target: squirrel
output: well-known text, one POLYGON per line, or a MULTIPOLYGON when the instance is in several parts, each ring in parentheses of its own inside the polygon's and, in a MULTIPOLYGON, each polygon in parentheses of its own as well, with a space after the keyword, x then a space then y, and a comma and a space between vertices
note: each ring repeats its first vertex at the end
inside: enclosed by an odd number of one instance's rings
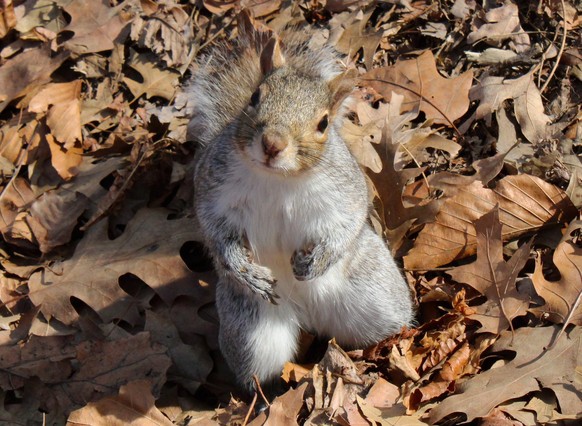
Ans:
POLYGON ((219 317, 219 343, 222 354, 244 390, 253 392, 255 374, 261 384, 268 385, 279 378, 284 364, 296 355, 301 329, 329 338, 334 337, 341 346, 356 347, 370 345, 398 332, 413 322, 413 307, 410 291, 386 244, 368 223, 369 205, 365 175, 339 134, 346 104, 354 88, 354 81, 342 73, 336 52, 328 46, 314 47, 309 33, 294 29, 277 35, 269 30, 255 28, 249 17, 239 22, 239 36, 234 45, 217 47, 200 62, 186 93, 193 107, 188 133, 203 146, 194 171, 194 207, 204 239, 217 271, 216 305, 219 317))

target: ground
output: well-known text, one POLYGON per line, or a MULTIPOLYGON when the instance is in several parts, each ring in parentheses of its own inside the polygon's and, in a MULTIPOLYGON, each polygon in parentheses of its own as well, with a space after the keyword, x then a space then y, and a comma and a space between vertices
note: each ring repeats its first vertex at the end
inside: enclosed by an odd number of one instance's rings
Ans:
POLYGON ((407 425, 468 423, 486 425, 576 424, 581 412, 582 252, 580 210, 582 203, 582 5, 574 0, 510 1, 291 1, 5 0, 0 8, 0 270, 0 356, 0 424, 140 424, 274 424, 407 425), (262 395, 243 401, 237 395, 217 345, 218 322, 213 303, 214 274, 192 211, 192 162, 198 145, 186 137, 189 108, 181 90, 192 74, 192 63, 237 35, 237 17, 243 8, 275 33, 287 25, 314 30, 314 42, 334 46, 347 69, 358 71, 358 89, 342 130, 357 161, 366 169, 374 196, 371 223, 389 243, 406 276, 417 303, 417 326, 374 346, 346 353, 331 340, 323 357, 315 355, 316 364, 288 364, 281 375, 291 387, 258 415, 262 395))

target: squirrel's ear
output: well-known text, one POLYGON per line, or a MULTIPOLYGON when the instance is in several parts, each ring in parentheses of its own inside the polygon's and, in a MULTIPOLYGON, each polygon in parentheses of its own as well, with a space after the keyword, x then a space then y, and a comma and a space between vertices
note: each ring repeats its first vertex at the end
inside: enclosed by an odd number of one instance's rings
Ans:
POLYGON ((264 76, 265 75, 272 71, 281 67, 285 65, 285 59, 282 52, 282 43, 278 36, 273 36, 266 45, 262 51, 260 59, 261 70, 264 76))
POLYGON ((358 74, 356 69, 351 68, 340 74, 330 81, 328 85, 332 94, 332 110, 337 109, 341 104, 352 92, 356 83, 356 78, 358 74))

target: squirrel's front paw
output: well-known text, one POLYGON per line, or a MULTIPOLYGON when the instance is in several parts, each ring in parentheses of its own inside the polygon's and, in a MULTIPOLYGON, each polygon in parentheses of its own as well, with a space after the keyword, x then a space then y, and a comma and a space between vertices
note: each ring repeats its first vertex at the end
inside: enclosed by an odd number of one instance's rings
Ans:
POLYGON ((280 297, 273 291, 277 281, 273 276, 271 272, 268 268, 254 264, 251 264, 250 268, 246 269, 243 273, 245 281, 252 291, 256 293, 271 303, 277 305, 276 299, 280 297))
POLYGON ((311 280, 324 274, 330 265, 329 257, 325 255, 320 247, 314 246, 316 247, 311 247, 301 250, 297 250, 292 254, 291 262, 295 278, 300 281, 311 280))

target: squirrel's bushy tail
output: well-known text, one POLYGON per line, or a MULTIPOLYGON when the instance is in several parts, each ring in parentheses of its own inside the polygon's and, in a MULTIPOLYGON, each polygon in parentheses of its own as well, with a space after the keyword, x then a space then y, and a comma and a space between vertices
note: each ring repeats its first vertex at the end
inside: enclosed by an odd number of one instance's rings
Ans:
MULTIPOLYGON (((194 140, 205 145, 209 143, 230 123, 243 112, 252 95, 263 79, 260 64, 261 52, 271 38, 278 36, 265 27, 259 28, 252 21, 248 14, 243 12, 239 17, 238 23, 239 37, 230 43, 226 43, 214 48, 197 61, 191 82, 186 88, 187 102, 192 112, 187 134, 189 140, 194 140)), ((314 49, 311 45, 313 41, 312 32, 292 30, 281 32, 280 37, 287 66, 292 67, 302 74, 329 81, 342 72, 334 50, 326 46, 319 46, 314 49)))

